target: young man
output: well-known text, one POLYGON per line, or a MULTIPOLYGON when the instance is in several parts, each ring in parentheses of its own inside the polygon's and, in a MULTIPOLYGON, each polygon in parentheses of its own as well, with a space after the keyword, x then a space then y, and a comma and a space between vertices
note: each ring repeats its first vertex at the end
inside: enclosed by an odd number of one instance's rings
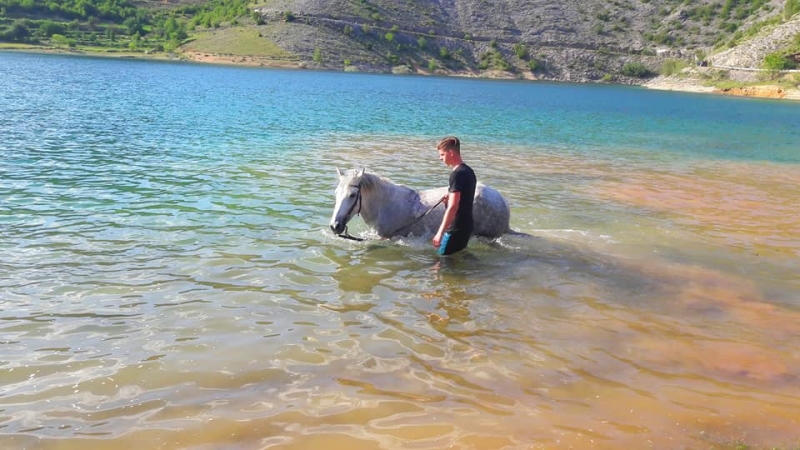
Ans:
POLYGON ((445 199, 446 210, 441 224, 432 241, 433 245, 438 248, 438 255, 449 255, 464 249, 467 245, 473 231, 473 204, 476 185, 476 177, 472 169, 463 162, 460 151, 460 140, 456 137, 452 136, 442 139, 437 146, 440 160, 453 169, 450 175, 448 193, 445 199))

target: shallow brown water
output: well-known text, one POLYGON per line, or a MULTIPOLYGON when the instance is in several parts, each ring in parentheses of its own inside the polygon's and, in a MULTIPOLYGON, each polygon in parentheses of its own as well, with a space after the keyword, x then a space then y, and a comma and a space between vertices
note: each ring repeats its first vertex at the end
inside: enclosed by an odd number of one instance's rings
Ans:
MULTIPOLYGON (((534 237, 504 237, 495 246, 474 240, 467 255, 440 262, 427 242, 416 240, 351 242, 333 238, 326 229, 335 179, 332 167, 366 165, 395 181, 425 189, 446 183, 446 172, 428 143, 411 140, 404 151, 388 150, 390 142, 355 139, 322 149, 317 162, 294 160, 274 168, 232 166, 212 175, 202 167, 169 167, 186 180, 207 177, 215 189, 211 200, 173 200, 153 194, 145 208, 152 214, 144 223, 122 211, 90 216, 66 209, 37 217, 35 201, 25 207, 30 220, 12 225, 20 247, 5 259, 0 337, 5 356, 0 364, 0 447, 37 449, 333 449, 722 448, 739 440, 755 446, 793 446, 800 440, 800 262, 800 166, 701 160, 652 166, 637 157, 612 161, 545 149, 465 148, 465 156, 483 179, 511 200, 513 227, 534 237), (292 184, 300 175, 313 178, 314 184, 292 184)), ((350 231, 370 236, 358 221, 350 231)), ((39 191, 42 198, 65 193, 39 191)), ((176 180, 152 178, 150 184, 176 180)))

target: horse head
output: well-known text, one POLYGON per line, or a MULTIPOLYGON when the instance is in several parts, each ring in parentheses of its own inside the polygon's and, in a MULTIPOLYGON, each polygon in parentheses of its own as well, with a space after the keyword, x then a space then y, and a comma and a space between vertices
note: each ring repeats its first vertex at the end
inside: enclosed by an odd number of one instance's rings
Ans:
POLYGON ((330 228, 335 234, 340 235, 345 232, 347 224, 352 218, 360 213, 362 200, 361 191, 361 180, 365 173, 365 168, 358 170, 349 171, 343 173, 337 166, 336 170, 339 177, 339 183, 335 191, 335 203, 333 212, 330 222, 330 228))

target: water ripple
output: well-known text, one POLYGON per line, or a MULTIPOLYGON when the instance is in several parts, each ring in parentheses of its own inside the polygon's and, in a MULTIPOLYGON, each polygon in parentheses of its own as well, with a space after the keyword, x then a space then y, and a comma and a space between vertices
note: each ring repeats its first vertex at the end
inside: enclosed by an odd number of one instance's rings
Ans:
MULTIPOLYGON (((5 134, 0 149, 0 395, 0 447, 62 449, 120 446, 163 448, 264 448, 268 447, 385 448, 616 448, 672 439, 676 447, 709 447, 747 435, 755 445, 779 445, 797 438, 798 318, 797 169, 796 165, 696 158, 691 147, 711 139, 686 118, 675 118, 697 135, 660 133, 637 112, 628 118, 617 107, 606 116, 582 109, 611 95, 652 95, 619 87, 581 92, 572 117, 555 112, 550 90, 565 93, 578 87, 547 85, 533 102, 525 84, 356 75, 363 85, 337 74, 251 70, 169 64, 2 54, 0 58, 27 67, 13 72, 0 63, 0 124, 5 134), (494 243, 472 241, 468 257, 439 261, 426 239, 354 242, 334 238, 326 229, 336 180, 334 168, 367 167, 400 183, 424 189, 446 184, 446 170, 436 162, 435 137, 475 126, 463 149, 483 180, 504 192, 512 206, 512 226, 536 237, 507 236, 494 243), (434 102, 446 100, 472 106, 459 116, 434 102), (486 90, 478 102, 462 82, 486 90), (497 114, 497 103, 517 105, 497 114), (551 108, 543 118, 534 106, 551 108)), ((726 146, 743 154, 752 135, 726 146)), ((359 218, 350 229, 370 235, 359 218)), ((776 144, 777 161, 792 153, 776 144)), ((775 135, 794 137, 777 122, 775 135)))

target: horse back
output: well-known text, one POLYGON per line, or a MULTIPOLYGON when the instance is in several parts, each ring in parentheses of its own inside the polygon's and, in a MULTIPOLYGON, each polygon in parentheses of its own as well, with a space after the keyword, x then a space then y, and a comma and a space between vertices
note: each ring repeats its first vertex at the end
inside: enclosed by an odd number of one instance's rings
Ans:
MULTIPOLYGON (((510 209, 507 201, 497 190, 479 182, 476 187, 473 208, 473 221, 474 227, 473 234, 493 239, 499 237, 510 230, 510 209)), ((415 214, 418 216, 439 201, 447 192, 447 187, 442 187, 419 192, 421 202, 415 214)), ((444 207, 438 207, 424 219, 424 225, 431 234, 435 232, 442 220, 444 207)))
POLYGON ((510 227, 510 210, 507 200, 496 190, 488 186, 478 183, 476 190, 473 207, 474 235, 496 238, 509 231, 510 227))

